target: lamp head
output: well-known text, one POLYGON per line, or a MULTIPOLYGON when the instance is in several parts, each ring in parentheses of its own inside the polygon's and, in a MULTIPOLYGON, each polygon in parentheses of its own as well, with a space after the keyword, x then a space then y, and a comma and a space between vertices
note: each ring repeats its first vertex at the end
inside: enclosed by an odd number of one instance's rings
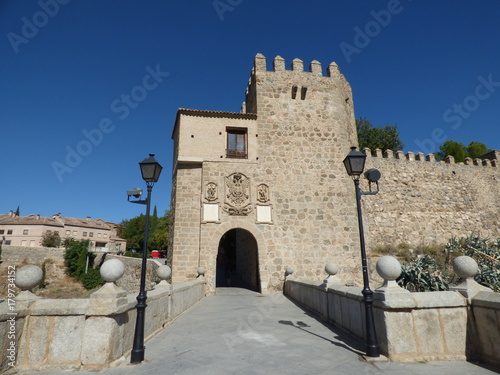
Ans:
POLYGON ((157 182, 163 168, 154 157, 154 154, 149 154, 149 158, 144 159, 143 161, 139 163, 141 169, 142 177, 146 182, 153 183, 157 182))
POLYGON ((359 177, 362 173, 364 169, 366 159, 366 155, 358 150, 353 146, 351 150, 344 160, 343 162, 347 172, 349 176, 360 178, 359 177))

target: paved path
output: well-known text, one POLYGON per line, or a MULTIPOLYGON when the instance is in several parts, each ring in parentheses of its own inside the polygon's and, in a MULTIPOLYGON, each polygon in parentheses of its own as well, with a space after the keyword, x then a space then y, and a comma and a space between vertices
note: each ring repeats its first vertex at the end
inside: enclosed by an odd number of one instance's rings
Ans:
POLYGON ((146 361, 139 365, 124 364, 120 367, 95 371, 62 371, 40 372, 36 374, 67 375, 101 374, 106 375, 158 375, 162 374, 181 375, 209 374, 218 375, 276 374, 297 375, 353 375, 376 374, 407 375, 420 374, 424 375, 494 374, 498 372, 464 362, 446 363, 399 363, 385 362, 369 363, 359 358, 362 347, 356 342, 324 325, 281 295, 265 296, 245 290, 228 288, 220 290, 218 295, 205 298, 146 344, 146 361))

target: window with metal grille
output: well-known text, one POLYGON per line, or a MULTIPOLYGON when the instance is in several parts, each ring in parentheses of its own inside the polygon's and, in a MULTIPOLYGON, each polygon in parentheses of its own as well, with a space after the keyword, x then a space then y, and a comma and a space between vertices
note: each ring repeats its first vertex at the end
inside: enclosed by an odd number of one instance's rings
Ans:
POLYGON ((247 129, 237 128, 227 128, 227 145, 226 156, 229 158, 247 158, 247 129))

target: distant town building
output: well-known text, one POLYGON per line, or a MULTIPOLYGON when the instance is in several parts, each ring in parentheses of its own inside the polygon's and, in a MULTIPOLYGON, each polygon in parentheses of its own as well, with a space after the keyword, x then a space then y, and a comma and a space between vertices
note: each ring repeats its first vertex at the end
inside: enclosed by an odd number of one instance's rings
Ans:
POLYGON ((41 246, 42 240, 42 236, 46 233, 54 232, 58 233, 62 241, 67 238, 72 238, 76 240, 86 239, 90 241, 94 250, 102 250, 106 249, 110 251, 117 252, 126 248, 126 240, 117 236, 117 225, 100 219, 92 220, 90 216, 84 219, 64 217, 59 213, 50 217, 45 217, 38 215, 18 216, 11 211, 9 214, 4 214, 0 215, 0 243, 6 245, 33 247, 41 246))

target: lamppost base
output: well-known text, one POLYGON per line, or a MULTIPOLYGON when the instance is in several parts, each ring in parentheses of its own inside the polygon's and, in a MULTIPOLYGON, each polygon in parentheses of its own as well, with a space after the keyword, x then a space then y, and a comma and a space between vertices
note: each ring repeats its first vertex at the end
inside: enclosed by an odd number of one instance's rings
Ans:
POLYGON ((389 358, 385 356, 380 354, 380 355, 376 357, 372 357, 365 354, 362 354, 361 356, 365 361, 370 362, 389 362, 389 358))
POLYGON ((141 349, 137 350, 132 350, 131 355, 131 364, 138 364, 144 361, 145 346, 141 349))

